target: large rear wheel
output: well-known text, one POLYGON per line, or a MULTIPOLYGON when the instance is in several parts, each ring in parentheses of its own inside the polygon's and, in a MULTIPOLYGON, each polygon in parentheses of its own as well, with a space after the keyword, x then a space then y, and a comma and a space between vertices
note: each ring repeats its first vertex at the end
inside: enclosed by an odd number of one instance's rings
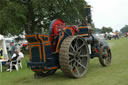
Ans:
POLYGON ((87 73, 88 69, 88 66, 90 58, 88 49, 88 45, 84 38, 76 36, 71 36, 67 38, 62 42, 59 55, 59 60, 61 69, 66 75, 76 78, 82 77, 83 75, 87 73))

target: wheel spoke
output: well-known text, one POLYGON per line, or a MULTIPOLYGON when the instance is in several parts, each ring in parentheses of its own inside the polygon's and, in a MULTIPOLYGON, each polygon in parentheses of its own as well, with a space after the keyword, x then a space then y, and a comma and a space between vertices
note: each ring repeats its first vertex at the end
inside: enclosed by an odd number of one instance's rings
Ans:
POLYGON ((104 53, 103 56, 104 54, 106 60, 108 58, 108 54, 104 53))
POLYGON ((102 54, 104 63, 107 64, 108 64, 108 54, 106 53, 106 49, 104 49, 102 54))
POLYGON ((77 52, 80 54, 83 52, 80 50, 77 52))
POLYGON ((74 56, 74 54, 70 52, 69 51, 69 55, 74 56))
POLYGON ((77 62, 79 65, 85 69, 87 68, 82 64, 79 62, 77 62))
POLYGON ((85 44, 84 43, 79 47, 78 48, 77 50, 80 50, 85 44))
POLYGON ((76 61, 81 62, 83 60, 80 58, 76 61))
POLYGON ((108 64, 109 62, 109 54, 108 53, 104 56, 106 56, 106 59, 105 59, 108 64))
POLYGON ((107 50, 107 63, 109 64, 111 61, 111 57, 109 56, 111 56, 109 52, 107 50))
POLYGON ((109 64, 109 59, 106 59, 106 64, 109 64))
POLYGON ((79 76, 80 74, 80 73, 77 67, 75 66, 76 71, 79 76))
POLYGON ((78 45, 77 47, 78 41, 77 37, 75 41, 75 46, 74 46, 76 49, 77 51, 78 45))
POLYGON ((69 64, 70 63, 75 60, 74 59, 74 58, 73 58, 69 60, 69 64))
POLYGON ((88 55, 86 54, 84 55, 79 55, 79 57, 88 57, 88 55))
POLYGON ((70 47, 72 48, 73 52, 75 52, 75 48, 74 50, 75 45, 73 48, 72 43, 70 47))

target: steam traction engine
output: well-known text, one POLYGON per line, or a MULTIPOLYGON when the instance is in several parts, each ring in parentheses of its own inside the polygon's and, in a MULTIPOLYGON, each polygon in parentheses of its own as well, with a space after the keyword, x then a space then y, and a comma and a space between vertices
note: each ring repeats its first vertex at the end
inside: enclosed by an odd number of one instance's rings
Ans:
POLYGON ((57 19, 53 20, 50 25, 49 30, 49 35, 37 34, 30 35, 26 35, 26 39, 27 39, 29 43, 29 47, 30 61, 29 60, 28 65, 35 73, 34 75, 36 79, 38 77, 47 76, 53 74, 57 71, 56 70, 60 68, 65 74, 71 77, 79 78, 86 74, 88 70, 88 66, 90 58, 98 57, 100 62, 102 66, 108 66, 111 62, 111 51, 105 40, 100 39, 100 40, 93 35, 92 34, 92 30, 90 27, 91 22, 90 13, 90 8, 87 7, 86 10, 86 18, 87 22, 85 26, 82 25, 77 27, 78 26, 66 26, 63 20, 57 19))

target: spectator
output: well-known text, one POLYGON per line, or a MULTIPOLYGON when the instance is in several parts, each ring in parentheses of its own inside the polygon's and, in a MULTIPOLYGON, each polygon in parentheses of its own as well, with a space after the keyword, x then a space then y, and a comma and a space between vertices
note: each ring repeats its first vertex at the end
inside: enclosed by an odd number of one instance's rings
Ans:
POLYGON ((115 31, 116 39, 119 39, 119 32, 117 30, 116 33, 115 31))
MULTIPOLYGON (((11 55, 11 42, 8 48, 8 52, 9 56, 12 56, 11 55)), ((8 57, 10 58, 12 57, 10 57, 8 57)))
POLYGON ((10 61, 9 59, 6 65, 7 65, 7 71, 10 71, 10 65, 11 61, 14 61, 13 64, 17 64, 16 63, 17 58, 18 60, 24 58, 24 54, 21 52, 20 51, 19 49, 15 50, 15 52, 11 58, 10 61))
POLYGON ((107 39, 107 34, 105 32, 104 37, 104 39, 108 40, 107 39))
POLYGON ((16 45, 15 47, 14 42, 11 42, 11 50, 10 55, 12 56, 14 53, 16 49, 16 45))
POLYGON ((117 39, 116 33, 114 33, 113 38, 116 39, 117 39))
POLYGON ((107 39, 111 40, 111 36, 108 32, 107 37, 107 39))

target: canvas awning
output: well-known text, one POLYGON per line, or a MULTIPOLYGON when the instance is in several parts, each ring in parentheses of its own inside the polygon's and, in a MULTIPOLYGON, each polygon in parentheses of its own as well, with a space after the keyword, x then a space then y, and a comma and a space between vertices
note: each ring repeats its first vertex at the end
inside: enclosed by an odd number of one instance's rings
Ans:
POLYGON ((4 37, 3 35, 0 35, 0 48, 2 48, 3 52, 3 57, 7 57, 8 58, 7 50, 5 42, 4 37))

